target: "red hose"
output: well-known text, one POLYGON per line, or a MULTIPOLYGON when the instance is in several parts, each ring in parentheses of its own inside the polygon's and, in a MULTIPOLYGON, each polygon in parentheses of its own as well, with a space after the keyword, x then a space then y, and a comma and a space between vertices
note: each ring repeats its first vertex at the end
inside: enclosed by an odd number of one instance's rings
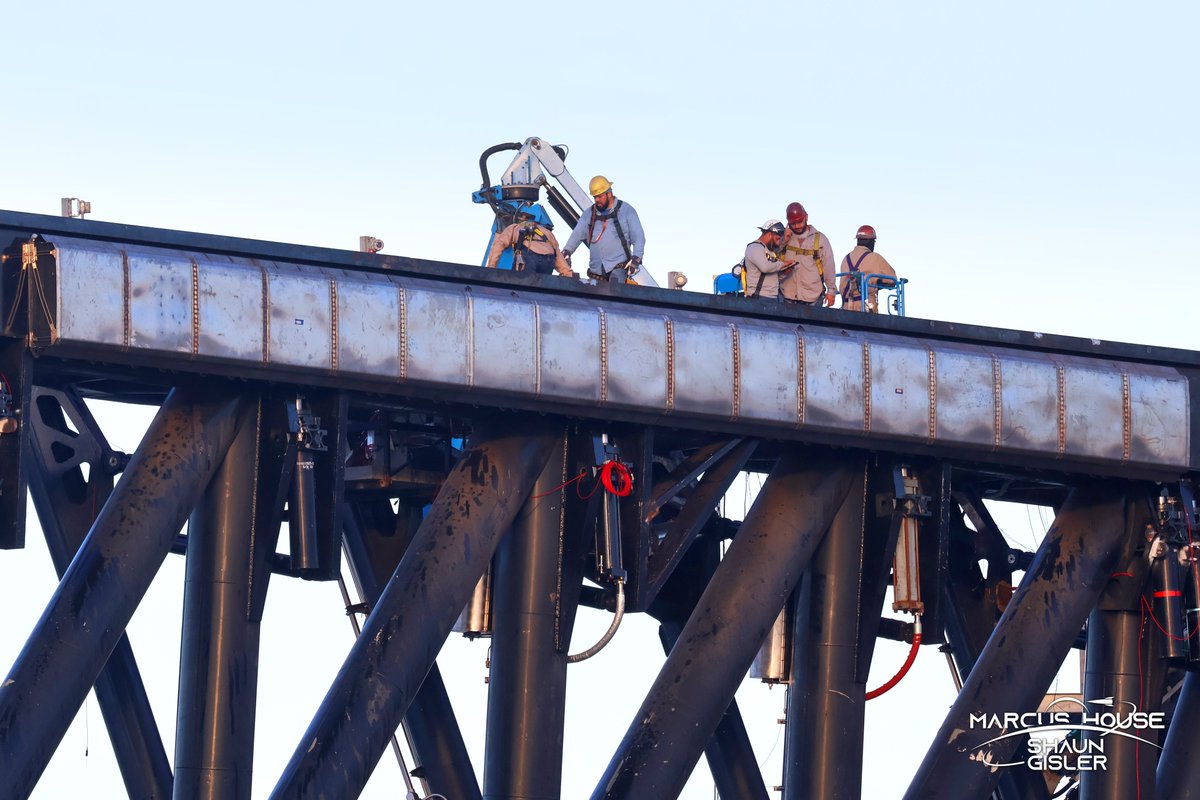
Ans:
POLYGON ((914 663, 922 640, 922 636, 919 616, 917 616, 912 644, 906 660, 898 672, 889 680, 877 689, 867 692, 865 696, 865 700, 871 700, 884 694, 898 684, 906 675, 914 663))
POLYGON ((632 491, 633 480, 629 469, 621 462, 611 460, 604 463, 600 473, 601 481, 607 491, 619 497, 628 496, 632 491), (613 477, 614 473, 619 477, 620 486, 615 483, 613 477))

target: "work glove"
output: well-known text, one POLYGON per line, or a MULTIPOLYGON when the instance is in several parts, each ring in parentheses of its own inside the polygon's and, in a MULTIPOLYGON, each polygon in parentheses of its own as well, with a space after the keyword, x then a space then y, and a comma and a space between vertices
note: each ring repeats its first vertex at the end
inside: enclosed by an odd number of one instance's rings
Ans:
POLYGON ((562 255, 567 264, 573 266, 571 260, 571 251, 567 250, 562 250, 562 255))
POLYGON ((640 269, 642 259, 638 256, 633 256, 628 263, 627 274, 631 277, 637 274, 640 269))

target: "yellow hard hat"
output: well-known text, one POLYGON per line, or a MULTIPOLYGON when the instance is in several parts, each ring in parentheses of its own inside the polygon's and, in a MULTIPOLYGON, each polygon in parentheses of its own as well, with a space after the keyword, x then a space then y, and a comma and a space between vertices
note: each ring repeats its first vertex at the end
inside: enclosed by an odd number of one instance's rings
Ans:
POLYGON ((603 194, 611 189, 612 184, 604 175, 597 175, 591 179, 589 186, 589 192, 591 196, 595 197, 603 194))

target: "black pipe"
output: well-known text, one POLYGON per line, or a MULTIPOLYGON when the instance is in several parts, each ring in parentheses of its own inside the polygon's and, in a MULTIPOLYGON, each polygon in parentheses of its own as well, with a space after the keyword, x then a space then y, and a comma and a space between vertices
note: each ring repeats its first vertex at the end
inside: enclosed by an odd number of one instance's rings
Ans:
POLYGON ((494 562, 493 629, 487 715, 483 796, 486 800, 557 800, 561 795, 567 668, 567 653, 555 648, 556 604, 560 567, 559 546, 565 489, 560 488, 567 478, 566 441, 560 439, 558 455, 548 459, 511 531, 498 548, 494 562))
MULTIPOLYGON (((67 490, 67 480, 83 479, 75 465, 65 474, 60 466, 47 463, 44 457, 49 451, 49 443, 38 440, 46 431, 47 420, 36 418, 29 424, 30 446, 27 472, 29 489, 56 573, 61 578, 85 538, 96 508, 102 507, 112 492, 113 476, 104 463, 104 455, 111 452, 85 404, 74 392, 52 392, 38 387, 34 394, 51 394, 78 427, 80 440, 89 438, 95 441, 95 459, 89 461, 90 473, 82 495, 67 490)), ((122 635, 96 681, 94 689, 128 796, 140 800, 164 800, 171 797, 173 776, 157 724, 128 637, 122 635)), ((85 460, 82 447, 75 450, 85 460)))
POLYGON ((626 735, 592 795, 593 800, 667 799, 677 797, 717 726, 756 654, 851 485, 852 467, 839 457, 807 451, 785 455, 775 466, 656 679, 626 735))
MULTIPOLYGON (((768 800, 769 796, 738 705, 735 698, 725 710, 711 740, 706 746, 704 752, 718 795, 722 798, 735 798, 739 800, 768 800)), ((665 651, 668 655, 682 632, 684 621, 667 620, 661 624, 659 635, 665 651)))
POLYGON ((958 696, 907 791, 906 800, 938 800, 988 797, 1003 770, 988 765, 1013 761, 1016 741, 1005 738, 982 749, 984 743, 1005 732, 981 724, 971 725, 971 715, 1035 712, 1076 636, 1107 583, 1123 540, 1134 530, 1128 521, 1132 506, 1117 484, 1100 484, 1072 491, 1043 541, 1019 589, 1014 594, 958 696))
POLYGON ((354 798, 358 797, 501 539, 507 531, 558 440, 551 431, 505 420, 496 436, 474 445, 453 468, 440 490, 406 554, 395 571, 270 797, 275 798, 354 798))
MULTIPOLYGON (((416 763, 414 771, 419 773, 431 792, 459 800, 480 800, 481 793, 475 772, 438 666, 434 663, 414 696, 402 723, 411 745, 416 763)), ((393 573, 411 539, 420 518, 418 509, 415 523, 407 527, 400 519, 401 530, 384 530, 359 518, 365 511, 364 504, 359 504, 344 520, 347 559, 365 601, 373 608, 378 601, 389 576, 393 573)), ((396 523, 386 500, 382 500, 384 524, 394 528, 396 523)), ((408 507, 402 507, 401 513, 407 515, 408 507)))
POLYGON ((208 483, 234 437, 239 399, 182 388, 172 391, 151 424, 116 489, 105 504, 0 689, 0 798, 25 798, 30 793, 108 659, 174 541, 175 536, 208 483))
POLYGON ((482 179, 481 190, 485 191, 491 187, 490 179, 487 167, 487 161, 494 154, 508 150, 518 150, 524 145, 514 142, 494 145, 484 150, 479 159, 479 165, 482 179))
POLYGON ((1188 672, 1185 676, 1159 759, 1157 769, 1157 782, 1158 800, 1197 800, 1200 796, 1200 673, 1188 672))
MULTIPOLYGON (((865 472, 856 472, 854 487, 845 497, 800 583, 796 596, 792 658, 792 680, 788 694, 783 775, 783 800, 856 800, 861 796, 863 731, 865 724, 865 683, 857 680, 858 635, 864 544, 865 472)), ((877 608, 865 612, 879 616, 877 608)))
MULTIPOLYGON (((1151 643, 1150 623, 1139 610, 1097 610, 1089 616, 1086 670, 1083 689, 1085 699, 1113 698, 1112 708, 1092 706, 1090 712, 1110 711, 1125 718, 1132 710, 1154 712, 1161 707, 1163 669, 1151 643)), ((1126 736, 1103 735, 1095 731, 1084 731, 1083 740, 1105 757, 1104 769, 1081 770, 1080 797, 1084 800, 1126 800, 1139 797, 1149 800, 1155 797, 1155 774, 1158 758, 1158 748, 1126 736)), ((1145 728, 1130 727, 1126 733, 1155 741, 1158 734, 1145 728)), ((1075 707, 1063 707, 1074 712, 1075 707)))
POLYGON ((186 558, 176 734, 174 800, 244 800, 251 796, 260 623, 249 619, 249 601, 259 440, 259 404, 246 402, 233 444, 189 521, 189 546, 186 558))

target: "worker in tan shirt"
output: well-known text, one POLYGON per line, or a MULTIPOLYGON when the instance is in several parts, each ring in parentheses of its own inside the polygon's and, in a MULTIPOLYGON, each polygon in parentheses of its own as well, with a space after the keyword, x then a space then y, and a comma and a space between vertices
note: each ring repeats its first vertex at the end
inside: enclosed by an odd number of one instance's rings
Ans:
POLYGON ((773 301, 778 299, 781 276, 785 276, 793 265, 780 259, 776 253, 784 234, 784 225, 777 220, 771 219, 759 226, 760 236, 754 241, 748 244, 745 251, 744 262, 746 282, 745 297, 762 297, 773 301))
POLYGON ((869 225, 863 225, 856 232, 857 246, 842 260, 838 287, 842 300, 841 309, 852 311, 862 311, 861 282, 860 273, 873 277, 866 278, 868 295, 867 302, 867 310, 873 313, 878 313, 877 293, 880 287, 888 288, 896 285, 897 274, 884 257, 874 252, 876 237, 875 229, 869 225))
POLYGON ((573 272, 562 255, 558 243, 551 230, 552 226, 541 207, 523 206, 517 216, 517 220, 495 236, 488 254, 485 266, 495 269, 503 252, 509 248, 513 249, 513 269, 530 271, 542 274, 550 274, 556 271, 564 277, 570 277, 573 272), (544 217, 540 222, 538 216, 544 217))
POLYGON ((786 261, 795 261, 795 267, 788 276, 781 280, 781 294, 785 301, 810 305, 830 306, 834 304, 835 292, 834 277, 835 261, 828 238, 808 224, 808 215, 801 203, 793 202, 787 208, 786 213, 788 225, 779 256, 786 261))

